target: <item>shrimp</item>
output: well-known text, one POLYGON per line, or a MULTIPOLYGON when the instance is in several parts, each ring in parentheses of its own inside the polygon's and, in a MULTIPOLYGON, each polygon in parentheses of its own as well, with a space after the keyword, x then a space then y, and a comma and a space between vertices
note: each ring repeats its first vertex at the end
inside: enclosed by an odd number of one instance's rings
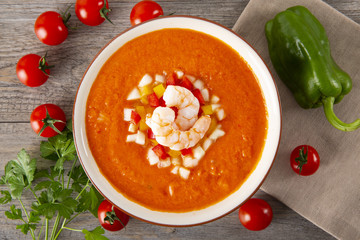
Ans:
POLYGON ((173 150, 181 150, 185 148, 189 148, 195 146, 204 136, 209 127, 212 119, 208 116, 203 116, 196 120, 193 126, 188 130, 180 130, 175 121, 175 112, 171 108, 167 107, 157 107, 154 111, 152 115, 148 114, 146 118, 146 123, 152 130, 155 136, 157 142, 162 145, 166 146, 173 150))
POLYGON ((198 114, 200 106, 198 99, 192 94, 193 93, 184 87, 169 85, 166 89, 164 93, 163 98, 167 107, 176 107, 178 110, 178 114, 175 120, 175 124, 179 127, 180 130, 187 130, 192 127, 198 118, 198 114))

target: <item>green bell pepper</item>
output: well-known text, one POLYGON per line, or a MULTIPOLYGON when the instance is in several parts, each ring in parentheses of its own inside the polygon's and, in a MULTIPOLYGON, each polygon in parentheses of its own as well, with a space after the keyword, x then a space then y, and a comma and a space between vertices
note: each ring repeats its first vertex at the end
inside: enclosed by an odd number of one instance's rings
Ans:
POLYGON ((341 69, 334 61, 331 55, 329 42, 324 28, 318 20, 311 13, 308 9, 302 6, 295 6, 277 14, 274 18, 266 23, 265 29, 270 57, 274 67, 280 78, 291 91, 299 105, 304 108, 314 108, 323 106, 325 114, 328 120, 334 127, 343 131, 352 131, 360 127, 360 118, 354 122, 349 124, 343 122, 336 117, 333 110, 333 104, 341 101, 343 97, 351 91, 352 87, 352 81, 349 75, 341 69))

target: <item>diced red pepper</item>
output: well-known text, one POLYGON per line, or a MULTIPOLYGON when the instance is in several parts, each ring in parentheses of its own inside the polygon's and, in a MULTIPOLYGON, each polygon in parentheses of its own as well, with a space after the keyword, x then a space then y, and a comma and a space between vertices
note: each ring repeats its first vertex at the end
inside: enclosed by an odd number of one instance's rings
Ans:
POLYGON ((150 127, 149 129, 148 127, 147 131, 147 135, 149 139, 155 139, 155 136, 150 127))
POLYGON ((205 103, 204 99, 199 89, 194 89, 192 92, 195 97, 199 100, 200 105, 204 105, 205 103))
POLYGON ((198 117, 200 117, 202 115, 203 111, 201 107, 199 108, 198 117))
POLYGON ((168 156, 167 152, 166 154, 165 148, 161 145, 159 144, 154 147, 152 149, 157 156, 162 159, 166 159, 168 156))
POLYGON ((149 95, 148 94, 147 98, 150 106, 155 107, 161 106, 160 105, 159 100, 156 95, 157 94, 153 93, 149 95))
POLYGON ((178 108, 176 107, 170 107, 175 113, 175 119, 177 117, 178 113, 178 108))
POLYGON ((166 107, 166 104, 164 100, 163 101, 163 97, 162 96, 159 100, 159 106, 164 107, 166 107))
POLYGON ((188 90, 192 91, 193 87, 193 85, 191 81, 189 80, 187 76, 184 76, 181 82, 180 86, 181 86, 188 89, 188 90))
POLYGON ((141 117, 137 112, 133 111, 131 113, 131 120, 130 120, 133 124, 137 125, 141 119, 141 117))
POLYGON ((176 73, 173 73, 169 75, 166 81, 166 84, 169 85, 179 85, 179 80, 176 73))
POLYGON ((186 148, 188 149, 183 149, 181 150, 181 154, 185 156, 186 155, 192 155, 193 153, 192 148, 186 148))

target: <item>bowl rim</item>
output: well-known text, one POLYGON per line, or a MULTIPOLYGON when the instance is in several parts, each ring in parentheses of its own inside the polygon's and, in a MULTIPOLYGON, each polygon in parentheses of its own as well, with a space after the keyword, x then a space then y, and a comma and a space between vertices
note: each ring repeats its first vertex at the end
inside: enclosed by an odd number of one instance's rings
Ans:
POLYGON ((282 133, 282 108, 280 96, 278 88, 274 79, 273 75, 264 60, 258 52, 253 46, 237 33, 231 29, 220 24, 214 21, 206 19, 201 17, 185 15, 169 15, 151 19, 126 29, 115 36, 102 47, 93 58, 87 67, 78 85, 73 105, 72 120, 73 136, 78 158, 81 165, 92 184, 97 190, 104 198, 106 200, 123 212, 132 217, 139 220, 156 225, 160 226, 171 227, 188 227, 197 226, 212 222, 221 218, 233 212, 241 206, 253 196, 260 188, 264 182, 273 166, 275 160, 277 156, 280 144, 282 133), (251 194, 242 202, 234 208, 224 213, 217 217, 208 220, 193 224, 182 224, 178 225, 174 224, 166 224, 150 221, 134 215, 123 209, 107 198, 102 192, 96 184, 94 184, 92 179, 84 165, 81 157, 79 153, 76 137, 75 133, 76 129, 74 125, 75 113, 75 107, 79 91, 85 77, 89 69, 100 54, 116 39, 127 32, 141 25, 146 24, 151 21, 155 21, 165 18, 187 18, 204 21, 222 28, 230 32, 243 41, 256 53, 263 63, 270 75, 273 82, 277 97, 279 106, 279 114, 280 118, 279 127, 279 136, 277 142, 277 147, 270 165, 265 175, 263 176, 261 181, 251 194))

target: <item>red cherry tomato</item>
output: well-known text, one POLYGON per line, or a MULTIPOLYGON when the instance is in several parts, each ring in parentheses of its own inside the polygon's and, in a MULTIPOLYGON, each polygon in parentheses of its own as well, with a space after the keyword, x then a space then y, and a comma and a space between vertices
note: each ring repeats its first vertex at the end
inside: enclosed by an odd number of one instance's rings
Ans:
POLYGON ((300 145, 295 148, 292 152, 290 158, 290 163, 293 170, 300 175, 305 176, 311 175, 315 173, 319 167, 320 163, 320 158, 318 153, 312 146, 308 145, 300 145))
POLYGON ((69 13, 66 19, 63 19, 63 16, 56 12, 52 11, 48 11, 41 14, 36 20, 34 27, 36 35, 41 42, 48 45, 57 45, 63 42, 67 38, 68 34, 68 29, 65 24, 70 17, 69 13))
POLYGON ((127 224, 129 220, 129 216, 122 212, 111 204, 111 203, 106 200, 103 200, 101 204, 99 205, 98 210, 98 218, 100 223, 103 228, 109 231, 118 231, 124 228, 127 224))
POLYGON ((130 21, 133 26, 143 22, 157 17, 163 15, 163 10, 159 4, 153 1, 148 0, 144 0, 136 4, 133 8, 130 15, 130 21))
POLYGON ((106 0, 77 0, 75 6, 75 12, 79 20, 83 23, 87 25, 92 26, 100 25, 106 19, 111 22, 108 18, 107 15, 111 10, 109 8, 108 1, 106 0), (106 2, 106 6, 104 6, 105 1, 106 2))
POLYGON ((239 219, 243 226, 250 230, 255 231, 259 231, 264 229, 269 226, 272 220, 273 214, 271 206, 265 201, 261 199, 253 198, 251 198, 239 208, 239 219))
POLYGON ((56 105, 52 104, 44 104, 35 108, 32 113, 30 119, 31 126, 34 131, 38 134, 43 137, 52 137, 60 133, 64 128, 66 124, 66 118, 65 114, 61 108, 56 105))
POLYGON ((46 61, 46 54, 43 58, 38 55, 34 54, 29 54, 24 56, 18 61, 16 68, 16 71, 18 79, 25 85, 31 87, 37 87, 45 83, 47 80, 49 76, 50 72, 49 68, 53 66, 48 66, 48 63, 46 61))

